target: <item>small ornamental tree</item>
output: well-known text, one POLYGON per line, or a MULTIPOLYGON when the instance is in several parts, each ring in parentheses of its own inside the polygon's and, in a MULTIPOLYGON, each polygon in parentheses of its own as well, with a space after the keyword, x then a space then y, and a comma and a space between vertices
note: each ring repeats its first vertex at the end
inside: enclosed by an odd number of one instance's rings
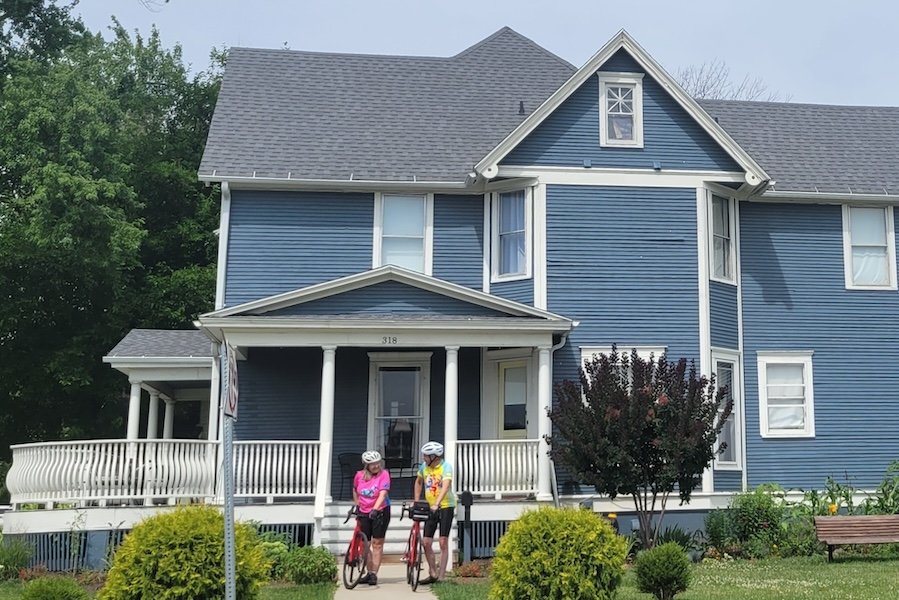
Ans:
POLYGON ((644 548, 651 548, 657 539, 669 496, 676 489, 682 504, 689 501, 692 491, 700 484, 703 471, 724 447, 718 443, 718 436, 732 409, 732 401, 725 398, 726 388, 716 388, 714 379, 698 375, 694 363, 681 359, 677 363, 668 362, 665 356, 643 360, 633 350, 630 355, 619 354, 614 346, 611 353, 595 355, 580 371, 580 383, 566 380, 556 387, 558 404, 550 413, 556 434, 549 438, 552 458, 579 481, 594 486, 596 491, 613 499, 620 495, 629 495, 633 499, 640 526, 639 534, 644 548))

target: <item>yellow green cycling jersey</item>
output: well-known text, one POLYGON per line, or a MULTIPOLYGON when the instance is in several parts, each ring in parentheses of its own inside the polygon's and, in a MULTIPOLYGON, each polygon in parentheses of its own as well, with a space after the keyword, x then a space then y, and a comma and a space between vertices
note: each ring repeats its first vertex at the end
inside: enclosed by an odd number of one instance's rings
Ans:
MULTIPOLYGON (((435 503, 441 492, 441 489, 444 481, 453 479, 453 470, 451 465, 442 459, 440 463, 433 466, 428 466, 422 463, 418 472, 418 476, 422 478, 424 489, 425 500, 431 505, 435 503)), ((448 492, 440 504, 439 508, 448 508, 456 506, 456 498, 451 484, 448 492)))

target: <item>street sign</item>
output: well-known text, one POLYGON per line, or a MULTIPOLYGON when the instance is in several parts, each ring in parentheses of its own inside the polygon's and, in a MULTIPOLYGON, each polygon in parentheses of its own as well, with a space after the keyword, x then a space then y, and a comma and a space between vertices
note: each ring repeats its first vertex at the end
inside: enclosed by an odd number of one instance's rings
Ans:
POLYGON ((237 366, 236 354, 230 344, 226 344, 227 360, 227 379, 228 387, 223 411, 225 416, 237 419, 238 403, 238 389, 237 366))

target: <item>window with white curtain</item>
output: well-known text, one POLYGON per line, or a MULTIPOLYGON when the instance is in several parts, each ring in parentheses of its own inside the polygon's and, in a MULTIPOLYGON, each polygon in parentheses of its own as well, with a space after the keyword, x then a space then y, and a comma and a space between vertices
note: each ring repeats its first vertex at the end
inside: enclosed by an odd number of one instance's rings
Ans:
POLYGON ((812 365, 812 352, 757 352, 758 368, 760 419, 761 433, 762 437, 815 437, 812 365))
POLYGON ((734 223, 732 207, 733 203, 731 199, 713 195, 711 206, 711 259, 712 279, 730 282, 734 282, 734 258, 733 251, 734 223))
POLYGON ((430 246, 429 235, 432 218, 431 197, 424 195, 400 195, 385 194, 377 196, 375 209, 376 219, 376 229, 374 267, 391 264, 430 275, 430 246))
MULTIPOLYGON (((742 464, 742 441, 740 421, 742 412, 740 404, 742 400, 738 371, 739 357, 737 353, 713 349, 712 356, 717 389, 726 388, 723 403, 732 401, 734 406, 719 435, 718 442, 726 447, 715 459, 715 468, 724 470, 731 469, 740 469, 742 464)), ((719 410, 719 419, 723 412, 723 405, 719 410)))
POLYGON ((600 146, 643 147, 642 81, 643 73, 619 73, 598 71, 600 92, 600 146))
POLYGON ((843 205, 843 214, 844 256, 846 287, 852 289, 896 289, 896 273, 893 207, 867 207, 843 205))
POLYGON ((495 193, 493 196, 492 225, 492 265, 493 281, 530 278, 531 274, 530 258, 531 250, 530 232, 531 208, 529 190, 523 190, 495 193))

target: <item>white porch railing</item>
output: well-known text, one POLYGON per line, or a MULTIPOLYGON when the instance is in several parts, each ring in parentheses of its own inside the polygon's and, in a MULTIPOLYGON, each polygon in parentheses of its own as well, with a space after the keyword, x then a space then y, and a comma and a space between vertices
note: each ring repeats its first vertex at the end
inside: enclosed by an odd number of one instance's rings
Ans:
POLYGON ((6 479, 13 506, 31 503, 41 504, 105 502, 120 500, 213 496, 214 492, 214 470, 206 465, 215 464, 218 443, 195 440, 96 440, 92 441, 48 442, 12 446, 13 462, 6 479))
POLYGON ((270 501, 277 497, 314 497, 317 486, 318 468, 320 460, 320 441, 235 441, 234 449, 235 497, 263 497, 270 501))
POLYGON ((515 495, 536 494, 538 490, 538 440, 458 440, 457 445, 455 489, 471 491, 474 495, 493 495, 498 498, 504 495, 515 495))

